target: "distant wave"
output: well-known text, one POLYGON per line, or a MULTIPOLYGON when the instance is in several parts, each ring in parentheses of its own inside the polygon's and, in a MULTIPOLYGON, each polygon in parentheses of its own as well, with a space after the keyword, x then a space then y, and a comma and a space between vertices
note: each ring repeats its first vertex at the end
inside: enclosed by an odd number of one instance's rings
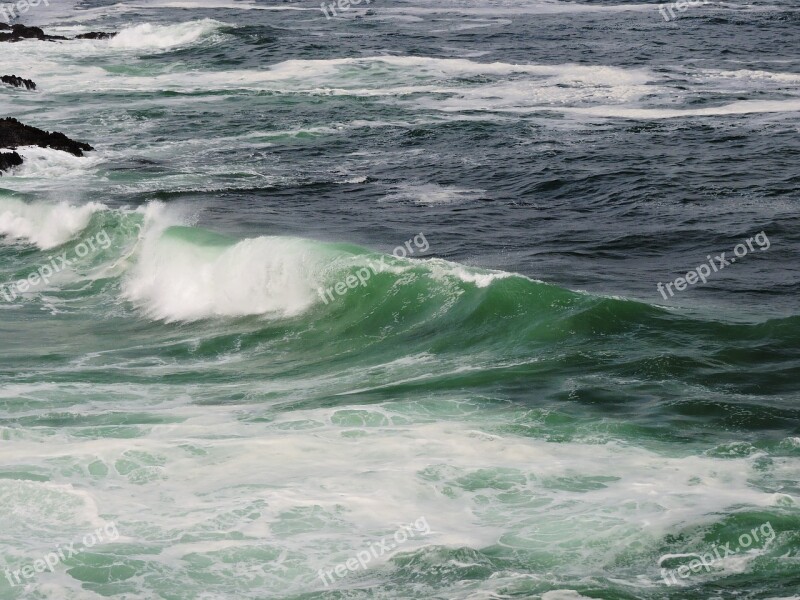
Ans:
POLYGON ((138 25, 124 29, 116 36, 107 42, 111 48, 167 48, 191 44, 213 33, 225 24, 209 19, 205 19, 172 25, 155 25, 148 23, 138 25))
POLYGON ((79 206, 75 206, 64 202, 53 204, 42 202, 30 203, 8 198, 0 198, 0 235, 4 235, 7 241, 29 243, 36 245, 40 250, 48 250, 59 246, 72 239, 88 226, 93 214, 107 209, 104 204, 93 202, 79 206))

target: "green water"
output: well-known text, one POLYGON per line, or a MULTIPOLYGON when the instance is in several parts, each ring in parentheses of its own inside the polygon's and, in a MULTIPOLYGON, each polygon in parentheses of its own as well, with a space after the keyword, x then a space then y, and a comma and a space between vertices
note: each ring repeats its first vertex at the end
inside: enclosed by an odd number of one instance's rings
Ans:
POLYGON ((797 547, 797 410, 787 395, 796 383, 791 357, 798 346, 798 318, 738 324, 645 303, 573 292, 515 275, 471 269, 439 259, 384 257, 381 271, 325 304, 317 288, 332 286, 382 257, 356 246, 283 238, 237 239, 174 223, 163 205, 145 211, 98 210, 74 238, 46 252, 26 245, 3 249, 3 280, 18 278, 89 238, 108 233, 109 246, 76 261, 57 284, 28 293, 4 309, 1 503, 6 509, 3 549, 9 571, 112 522, 120 536, 68 558, 27 588, 6 586, 8 598, 114 596, 176 598, 426 596, 446 588, 453 597, 502 597, 705 598, 745 587, 776 597, 790 595, 797 574, 792 556, 797 547), (422 516, 431 530, 327 586, 317 575, 422 516), (774 535, 667 586, 660 568, 673 569, 768 522, 774 535), (266 291, 262 298, 251 295, 253 282, 266 291))

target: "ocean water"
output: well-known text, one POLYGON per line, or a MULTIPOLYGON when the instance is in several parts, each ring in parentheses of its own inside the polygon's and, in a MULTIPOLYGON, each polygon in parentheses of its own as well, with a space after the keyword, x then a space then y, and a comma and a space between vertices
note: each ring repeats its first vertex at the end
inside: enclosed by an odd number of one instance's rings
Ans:
POLYGON ((265 0, 52 0, 28 11, 21 20, 61 35, 119 30, 114 40, 2 44, 1 73, 32 78, 38 91, 0 90, 0 114, 91 143, 97 150, 80 159, 54 150, 22 148, 25 164, 0 180, 0 599, 507 599, 798 599, 800 592, 800 218, 800 9, 795 0, 697 3, 666 21, 654 2, 527 0, 372 0, 327 19, 316 2, 265 0))

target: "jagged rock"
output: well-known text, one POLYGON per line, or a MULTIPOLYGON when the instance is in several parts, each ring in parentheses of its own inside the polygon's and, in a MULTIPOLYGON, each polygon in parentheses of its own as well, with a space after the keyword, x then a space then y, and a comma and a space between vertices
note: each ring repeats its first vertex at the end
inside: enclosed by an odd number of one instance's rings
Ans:
POLYGON ((88 144, 75 141, 58 132, 49 132, 23 124, 13 118, 2 118, 0 122, 0 148, 16 149, 21 146, 36 146, 64 151, 80 157, 84 151, 90 151, 94 148, 88 144))
POLYGON ((100 40, 111 39, 118 34, 115 32, 90 32, 86 33, 77 35, 74 39, 85 39, 100 40))
POLYGON ((74 38, 69 38, 62 36, 47 35, 41 28, 19 24, 11 26, 4 23, 0 23, 0 42, 17 42, 26 39, 35 39, 45 41, 64 41, 72 39, 109 39, 117 35, 116 32, 90 32, 78 35, 74 38))
POLYGON ((16 87, 24 87, 29 90, 36 90, 36 84, 32 80, 28 79, 24 79, 20 77, 13 75, 6 75, 1 77, 0 76, 0 81, 9 85, 16 87))
POLYGON ((52 41, 67 40, 68 38, 61 36, 56 36, 46 35, 42 29, 37 27, 30 27, 20 24, 16 24, 11 27, 11 33, 0 33, 0 41, 17 42, 24 39, 36 39, 46 41, 52 41))
POLYGON ((19 166, 24 162, 22 158, 17 152, 13 151, 11 152, 0 152, 0 176, 3 170, 4 171, 14 167, 19 166))

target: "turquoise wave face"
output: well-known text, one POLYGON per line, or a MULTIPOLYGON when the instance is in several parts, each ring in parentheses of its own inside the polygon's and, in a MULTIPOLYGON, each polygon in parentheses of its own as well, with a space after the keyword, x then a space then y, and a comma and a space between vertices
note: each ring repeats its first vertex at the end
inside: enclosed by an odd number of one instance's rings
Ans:
MULTIPOLYGON (((509 373, 567 368, 586 375, 592 370, 661 382, 670 380, 701 384, 719 360, 734 368, 738 375, 724 374, 730 390, 778 392, 794 377, 797 317, 739 324, 721 321, 712 314, 695 314, 631 300, 574 292, 508 272, 481 270, 426 256, 429 245, 423 233, 393 255, 380 255, 354 245, 317 242, 300 238, 262 237, 241 240, 177 223, 181 215, 169 215, 164 205, 153 204, 142 210, 109 210, 101 205, 85 208, 17 203, 6 212, 6 233, 18 242, 2 247, 7 307, 9 292, 17 290, 15 309, 34 315, 47 305, 70 313, 73 302, 102 319, 119 314, 139 325, 142 318, 166 332, 188 326, 211 335, 208 353, 218 352, 213 336, 228 331, 241 340, 243 357, 273 336, 280 339, 281 351, 321 361, 338 357, 361 361, 429 353, 440 358, 488 360, 484 366, 507 365, 509 373), (47 267, 53 275, 20 292, 20 282, 47 267), (34 243, 24 236, 35 224, 44 231, 34 243), (769 369, 763 369, 764 345, 775 353, 769 369), (327 340, 323 345, 314 341, 321 335, 327 340)), ((501 380, 505 368, 490 375, 501 380)))

